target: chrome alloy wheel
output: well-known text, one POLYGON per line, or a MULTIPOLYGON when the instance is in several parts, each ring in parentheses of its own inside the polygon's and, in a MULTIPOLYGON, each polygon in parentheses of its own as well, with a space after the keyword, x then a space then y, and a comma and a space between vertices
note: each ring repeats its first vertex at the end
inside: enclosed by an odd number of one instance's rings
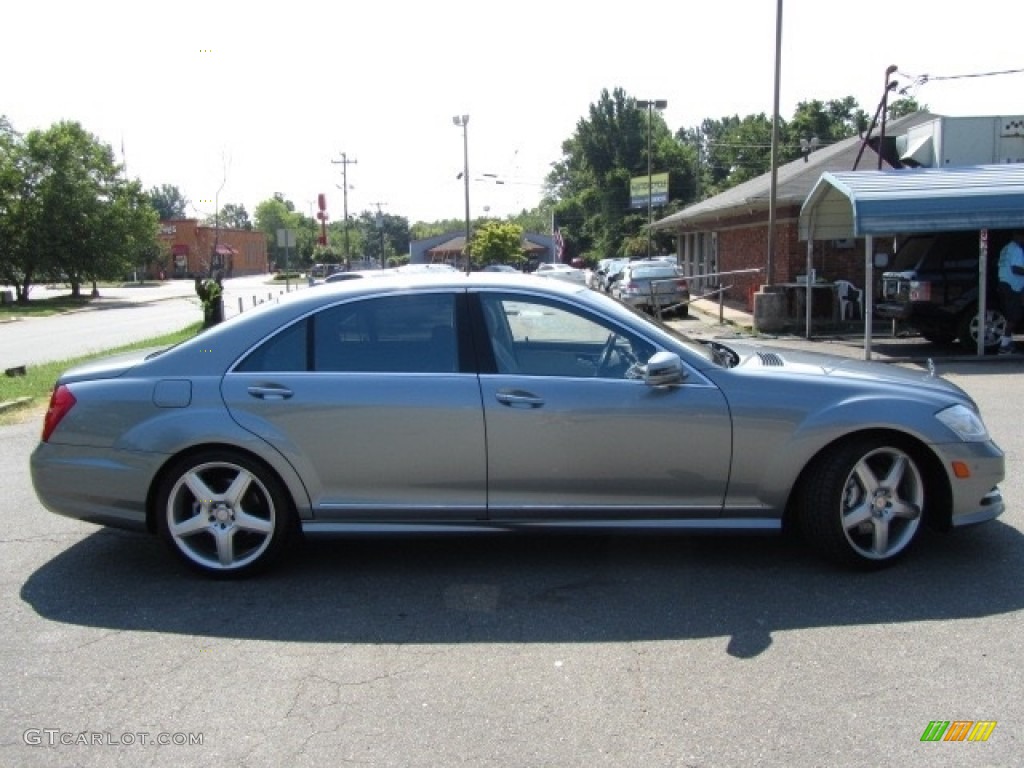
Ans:
POLYGON ((910 544, 920 525, 924 498, 924 484, 918 467, 910 456, 895 447, 882 447, 867 453, 853 467, 844 485, 840 508, 843 529, 848 543, 857 554, 866 559, 885 560, 898 554, 910 544))
POLYGON ((249 469, 231 461, 211 461, 195 465, 181 473, 167 494, 164 510, 166 529, 170 539, 185 557, 205 571, 227 571, 240 569, 257 561, 271 546, 280 517, 273 497, 265 484, 249 469))

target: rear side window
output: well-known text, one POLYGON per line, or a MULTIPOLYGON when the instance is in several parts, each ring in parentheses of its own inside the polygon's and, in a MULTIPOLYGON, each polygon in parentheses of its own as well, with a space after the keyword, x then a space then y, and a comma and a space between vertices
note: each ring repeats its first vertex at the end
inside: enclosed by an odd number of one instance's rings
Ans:
POLYGON ((241 372, 299 372, 307 370, 307 321, 303 320, 292 325, 271 337, 249 354, 235 369, 241 372))
POLYGON ((671 279, 677 277, 678 273, 676 268, 646 268, 632 269, 631 276, 636 279, 651 279, 655 280, 662 279, 671 279))
POLYGON ((314 370, 341 372, 450 373, 458 371, 458 354, 455 329, 455 303, 453 294, 398 295, 345 303, 320 312, 313 319, 313 352, 314 370))
POLYGON ((458 348, 455 327, 455 301, 452 293, 397 295, 351 302, 330 307, 279 332, 252 351, 236 368, 241 372, 375 372, 398 373, 450 373, 459 371, 458 348))

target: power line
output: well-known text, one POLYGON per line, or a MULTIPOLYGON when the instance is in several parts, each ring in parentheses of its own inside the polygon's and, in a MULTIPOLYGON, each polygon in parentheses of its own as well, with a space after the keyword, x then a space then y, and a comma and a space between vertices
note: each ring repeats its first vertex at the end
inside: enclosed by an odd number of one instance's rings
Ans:
POLYGON ((934 81, 947 81, 998 76, 1004 75, 1024 73, 1024 69, 1011 69, 1009 70, 1004 70, 954 75, 931 75, 927 74, 915 75, 903 72, 898 72, 898 76, 911 80, 910 85, 906 86, 899 91, 901 95, 905 95, 914 87, 919 87, 934 81))

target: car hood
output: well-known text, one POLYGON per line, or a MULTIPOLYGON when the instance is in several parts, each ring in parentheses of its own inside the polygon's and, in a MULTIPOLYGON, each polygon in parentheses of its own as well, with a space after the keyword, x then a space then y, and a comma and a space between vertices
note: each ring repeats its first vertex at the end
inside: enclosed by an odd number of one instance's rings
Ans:
POLYGON ((882 386, 898 386, 953 395, 960 399, 969 399, 960 387, 932 372, 933 369, 917 369, 889 363, 859 360, 839 355, 742 343, 730 343, 728 347, 739 355, 740 361, 735 368, 750 372, 759 371, 769 375, 773 372, 791 376, 826 377, 882 386))
POLYGON ((168 347, 153 347, 97 359, 74 367, 63 373, 60 378, 60 383, 68 383, 80 381, 117 378, 142 363, 150 356, 166 349, 168 347))

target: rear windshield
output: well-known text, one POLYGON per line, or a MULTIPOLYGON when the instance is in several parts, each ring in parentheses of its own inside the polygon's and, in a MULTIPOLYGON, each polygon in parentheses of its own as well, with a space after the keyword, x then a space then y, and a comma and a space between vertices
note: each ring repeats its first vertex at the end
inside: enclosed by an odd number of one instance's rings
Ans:
POLYGON ((631 270, 632 277, 638 279, 660 279, 673 278, 678 276, 677 270, 673 267, 646 267, 642 268, 635 268, 631 270))

